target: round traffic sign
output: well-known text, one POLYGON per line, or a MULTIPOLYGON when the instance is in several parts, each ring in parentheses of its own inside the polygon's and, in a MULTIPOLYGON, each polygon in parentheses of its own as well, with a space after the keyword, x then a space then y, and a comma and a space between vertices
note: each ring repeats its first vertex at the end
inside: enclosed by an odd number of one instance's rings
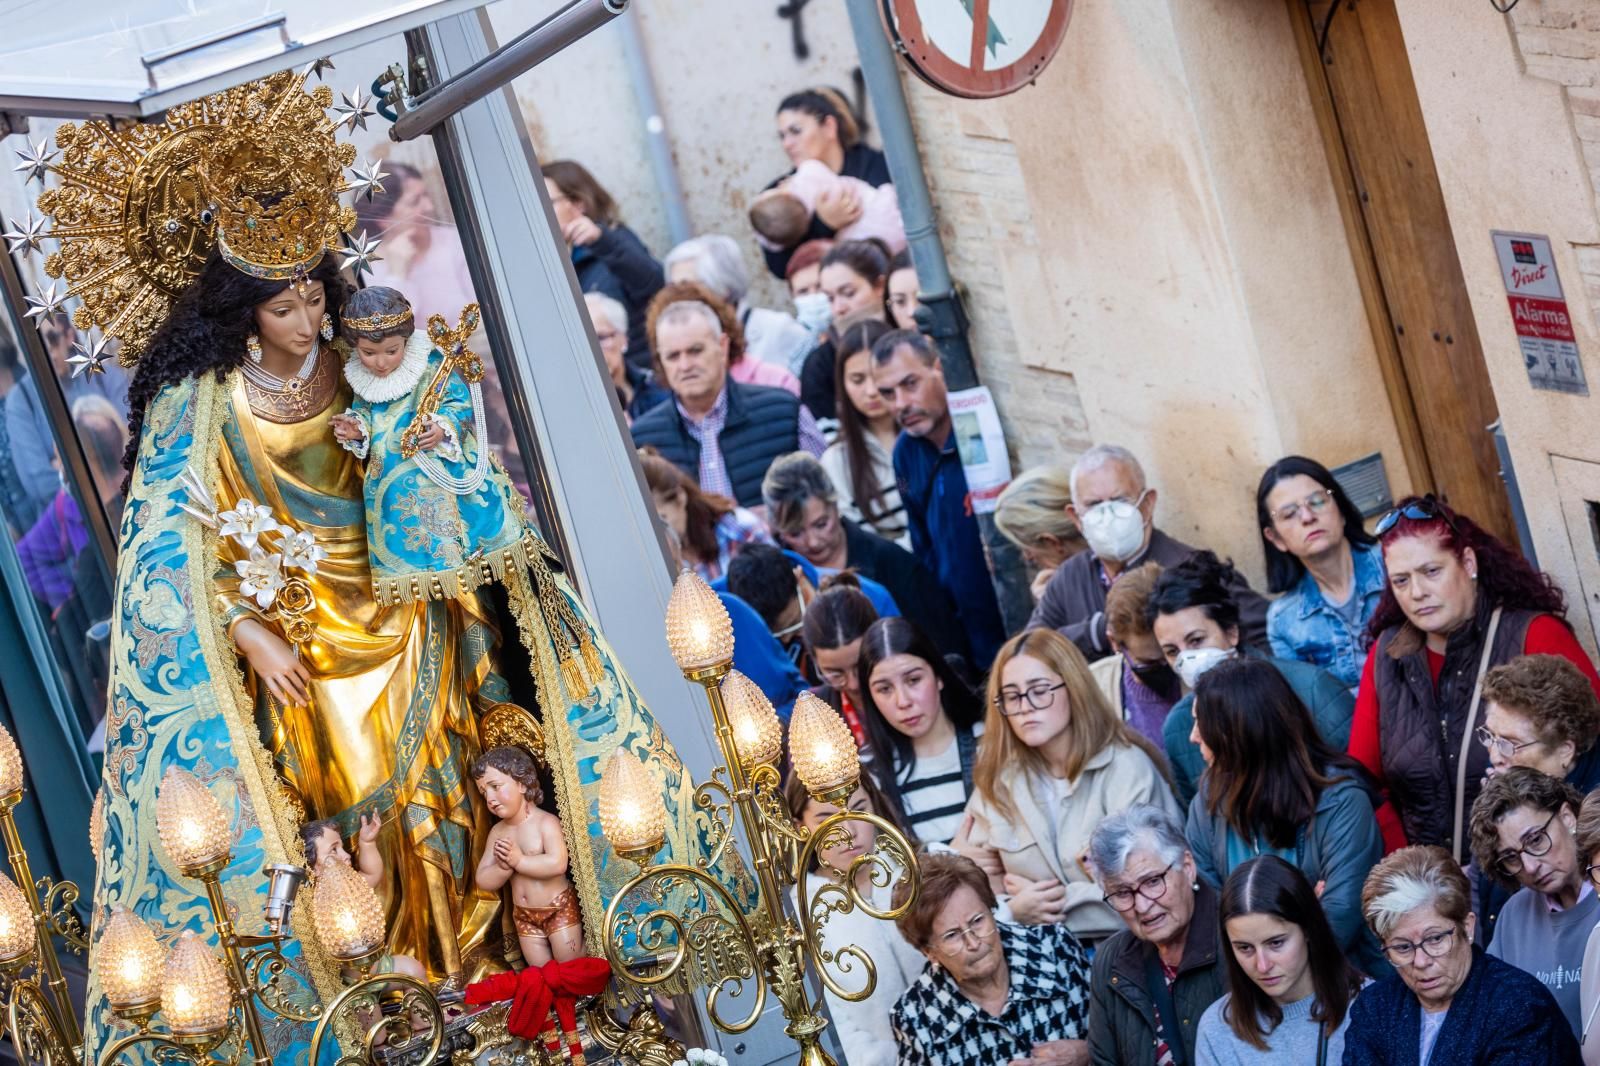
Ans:
POLYGON ((967 98, 985 98, 1006 95, 1034 81, 1053 57, 1065 35, 1073 0, 883 0, 885 21, 914 72, 938 89, 967 98))

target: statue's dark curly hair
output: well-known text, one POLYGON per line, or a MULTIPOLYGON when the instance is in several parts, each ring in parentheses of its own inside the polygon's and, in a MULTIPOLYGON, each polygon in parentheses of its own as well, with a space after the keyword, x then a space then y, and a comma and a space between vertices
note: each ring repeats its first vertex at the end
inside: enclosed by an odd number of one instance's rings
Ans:
MULTIPOLYGON (((253 278, 228 265, 214 249, 197 279, 184 290, 139 361, 129 389, 129 437, 122 461, 125 493, 138 452, 147 407, 162 389, 185 379, 212 371, 220 381, 246 359, 245 340, 256 328, 255 308, 289 287, 289 282, 253 278)), ((325 283, 326 311, 332 316, 336 337, 348 288, 338 269, 336 256, 330 252, 308 273, 311 279, 325 283)))

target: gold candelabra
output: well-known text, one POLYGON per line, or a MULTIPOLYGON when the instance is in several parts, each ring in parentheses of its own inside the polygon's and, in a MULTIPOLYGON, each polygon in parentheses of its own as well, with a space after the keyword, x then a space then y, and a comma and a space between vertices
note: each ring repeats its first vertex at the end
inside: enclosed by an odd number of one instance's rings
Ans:
POLYGON ((809 969, 831 993, 856 1003, 872 995, 877 979, 875 963, 859 945, 831 945, 827 939, 829 919, 856 910, 878 920, 894 920, 910 909, 920 885, 914 850, 899 829, 876 815, 846 809, 861 773, 855 740, 839 714, 809 693, 798 697, 789 727, 789 751, 793 767, 812 799, 842 808, 811 831, 796 825, 785 805, 778 763, 782 754, 782 728, 770 702, 750 680, 732 669, 734 638, 728 613, 709 585, 686 569, 676 583, 665 617, 669 647, 686 678, 704 687, 723 763, 696 790, 694 803, 711 817, 713 848, 694 864, 649 864, 664 842, 667 816, 660 783, 637 754, 618 750, 603 773, 599 809, 602 827, 615 852, 642 870, 615 895, 606 913, 604 938, 608 959, 621 978, 645 990, 665 985, 689 965, 695 984, 705 986, 707 1015, 722 1032, 742 1033, 757 1023, 770 985, 788 1023, 785 1031, 800 1047, 800 1066, 835 1066, 819 1042, 826 1024, 805 985, 809 969), (744 833, 758 884, 755 901, 740 900, 715 875, 714 868, 733 839, 735 816, 744 833), (839 869, 827 855, 851 840, 849 822, 868 822, 876 831, 875 846, 839 869), (723 994, 739 999, 753 985, 748 1012, 731 1022, 718 1011, 723 994), (874 897, 905 879, 911 887, 899 906, 881 906, 874 897), (797 918, 784 908, 785 888, 797 886, 797 918), (817 890, 806 895, 812 863, 818 864, 817 890), (863 894, 858 874, 872 887, 863 894))

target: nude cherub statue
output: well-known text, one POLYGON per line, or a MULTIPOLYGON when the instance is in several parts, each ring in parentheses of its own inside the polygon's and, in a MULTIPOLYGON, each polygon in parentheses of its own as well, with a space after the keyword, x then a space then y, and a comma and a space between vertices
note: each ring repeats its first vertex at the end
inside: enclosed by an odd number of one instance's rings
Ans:
MULTIPOLYGON (((335 820, 327 819, 308 822, 301 826, 301 836, 307 861, 313 873, 326 862, 338 862, 355 868, 375 891, 383 881, 385 869, 383 859, 377 844, 381 822, 376 810, 361 817, 357 834, 357 853, 354 859, 346 848, 335 820)), ((394 973, 426 981, 426 970, 419 961, 409 955, 385 953, 373 970, 378 973, 394 973)))
POLYGON ((553 959, 562 963, 584 955, 581 915, 574 888, 567 876, 568 856, 560 820, 541 808, 543 794, 533 759, 519 747, 497 747, 483 754, 474 764, 471 774, 491 814, 499 821, 489 832, 486 851, 476 870, 476 884, 491 893, 510 883, 514 921, 524 961, 537 967, 553 959))

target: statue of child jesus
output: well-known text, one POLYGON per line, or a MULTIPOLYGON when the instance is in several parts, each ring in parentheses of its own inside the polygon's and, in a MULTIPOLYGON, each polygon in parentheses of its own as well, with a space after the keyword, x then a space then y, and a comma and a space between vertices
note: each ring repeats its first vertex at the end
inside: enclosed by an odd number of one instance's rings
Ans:
POLYGON ((355 396, 349 409, 330 420, 336 441, 367 463, 364 492, 369 559, 374 597, 381 606, 415 600, 457 598, 504 574, 508 566, 529 566, 528 553, 540 550, 529 532, 522 499, 487 448, 480 389, 453 372, 444 379, 442 395, 416 440, 417 451, 408 457, 401 446, 426 394, 436 386, 445 357, 426 333, 416 330, 412 308, 405 296, 393 288, 374 286, 353 292, 342 309, 342 333, 352 349, 343 369, 355 396))
POLYGON ((491 814, 499 820, 488 834, 486 850, 476 870, 477 887, 495 893, 510 881, 514 922, 525 962, 539 967, 552 960, 565 963, 584 954, 581 915, 573 886, 567 877, 568 857, 561 824, 556 816, 541 809, 543 793, 532 758, 519 747, 497 747, 483 754, 472 766, 472 776, 491 814))

